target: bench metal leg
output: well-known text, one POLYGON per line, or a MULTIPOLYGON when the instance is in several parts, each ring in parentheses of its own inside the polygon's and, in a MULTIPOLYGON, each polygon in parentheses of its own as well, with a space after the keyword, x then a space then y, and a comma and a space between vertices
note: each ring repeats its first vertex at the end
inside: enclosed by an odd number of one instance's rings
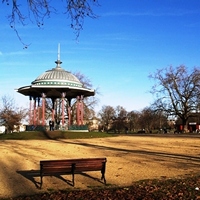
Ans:
POLYGON ((72 173, 72 185, 75 186, 74 177, 74 173, 72 173))
POLYGON ((101 180, 104 180, 104 184, 106 184, 105 173, 106 167, 106 163, 104 161, 103 166, 101 172, 102 175, 101 180))
POLYGON ((74 176, 75 170, 75 168, 76 164, 74 162, 72 165, 72 185, 75 186, 74 176))
POLYGON ((106 181, 105 176, 106 175, 102 174, 101 180, 103 180, 105 185, 106 185, 106 181))
POLYGON ((40 184, 40 189, 42 189, 43 180, 43 176, 41 174, 40 179, 41 179, 40 184))

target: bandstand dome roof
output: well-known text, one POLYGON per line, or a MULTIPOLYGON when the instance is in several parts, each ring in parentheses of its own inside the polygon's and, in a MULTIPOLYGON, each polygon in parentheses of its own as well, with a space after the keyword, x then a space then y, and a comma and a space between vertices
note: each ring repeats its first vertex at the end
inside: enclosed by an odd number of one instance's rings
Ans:
POLYGON ((26 96, 35 97, 41 97, 44 93, 46 97, 53 98, 60 98, 63 92, 64 93, 65 93, 66 98, 75 98, 80 95, 82 95, 86 97, 90 96, 94 96, 94 90, 86 88, 83 85, 76 76, 71 73, 70 72, 65 70, 59 66, 63 63, 60 60, 59 56, 58 55, 58 59, 55 63, 57 64, 56 67, 46 71, 40 75, 33 81, 32 80, 31 85, 22 87, 16 90, 18 92, 26 96))
POLYGON ((58 67, 52 68, 54 69, 48 70, 46 71, 35 79, 32 83, 32 85, 52 85, 56 86, 61 85, 66 86, 83 87, 83 85, 76 76, 69 72, 65 70, 60 67, 56 66, 58 67))

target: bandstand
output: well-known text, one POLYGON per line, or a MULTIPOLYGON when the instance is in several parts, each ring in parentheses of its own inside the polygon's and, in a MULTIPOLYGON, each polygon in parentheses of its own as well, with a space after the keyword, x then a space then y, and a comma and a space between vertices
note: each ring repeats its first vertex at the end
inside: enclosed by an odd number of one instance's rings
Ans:
POLYGON ((76 99, 75 107, 76 113, 76 126, 84 125, 84 106, 83 101, 85 97, 94 96, 95 91, 92 89, 85 88, 78 78, 68 71, 67 71, 60 67, 62 63, 60 59, 60 46, 58 46, 58 57, 56 62, 56 67, 46 71, 35 79, 29 86, 24 86, 17 89, 17 92, 29 97, 30 102, 29 115, 29 125, 34 127, 39 126, 46 126, 48 121, 52 121, 58 124, 58 123, 62 125, 62 127, 69 127, 75 122, 72 118, 72 110, 71 103, 72 99, 76 99), (50 116, 48 116, 47 111, 47 100, 51 100, 50 116), (58 107, 60 109, 59 116, 57 111, 58 107))

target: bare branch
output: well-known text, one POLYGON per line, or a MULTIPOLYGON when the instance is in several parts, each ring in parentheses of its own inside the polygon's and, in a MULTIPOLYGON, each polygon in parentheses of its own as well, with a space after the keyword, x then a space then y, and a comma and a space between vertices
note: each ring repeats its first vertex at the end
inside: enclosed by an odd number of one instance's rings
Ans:
POLYGON ((99 6, 98 1, 99 0, 66 0, 67 7, 66 5, 67 12, 65 13, 68 13, 70 18, 71 18, 71 28, 74 30, 77 37, 78 38, 80 34, 80 31, 83 29, 84 19, 86 17, 94 18, 92 19, 99 17, 93 12, 92 7, 92 5, 99 6))
POLYGON ((53 8, 50 7, 50 2, 46 0, 29 0, 27 1, 28 5, 29 9, 28 8, 29 13, 29 17, 30 19, 30 15, 33 14, 33 15, 38 27, 39 27, 43 26, 44 22, 44 18, 50 16, 51 12, 53 12, 53 8))
MULTIPOLYGON (((48 17, 50 17, 51 14, 56 12, 56 11, 55 7, 50 5, 52 4, 50 0, 28 0, 22 4, 19 4, 20 0, 2 0, 2 4, 6 4, 7 6, 11 7, 11 12, 8 16, 8 18, 10 26, 15 32, 18 38, 23 45, 24 45, 26 49, 29 45, 24 44, 17 30, 16 25, 18 23, 22 24, 24 26, 26 25, 28 21, 35 22, 39 28, 43 26, 44 24, 44 19, 48 17)), ((99 0, 66 0, 65 10, 64 14, 68 14, 69 17, 71 21, 71 27, 74 31, 76 36, 76 40, 79 37, 80 33, 83 28, 84 20, 87 17, 94 18, 92 19, 97 18, 97 16, 93 11, 93 6, 99 6, 98 1, 99 0)))

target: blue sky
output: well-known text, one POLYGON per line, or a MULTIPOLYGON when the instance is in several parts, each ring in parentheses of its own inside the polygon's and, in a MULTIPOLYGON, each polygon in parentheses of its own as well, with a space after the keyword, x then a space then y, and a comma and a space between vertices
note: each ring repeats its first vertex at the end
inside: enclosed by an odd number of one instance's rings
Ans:
MULTIPOLYGON (((99 0, 100 6, 95 8, 95 13, 99 15, 99 19, 85 19, 83 30, 77 42, 75 36, 69 25, 71 21, 61 14, 53 14, 50 18, 45 20, 44 27, 40 29, 35 24, 30 22, 25 26, 17 25, 18 31, 24 42, 31 45, 27 49, 23 49, 22 45, 11 28, 6 17, 9 10, 5 5, 0 5, 1 10, 0 15, 1 22, 0 31, 0 63, 1 67, 0 80, 0 96, 7 95, 14 97, 18 105, 28 106, 28 98, 18 93, 13 89, 28 85, 36 78, 45 71, 56 67, 54 62, 57 58, 57 47, 59 42, 61 46, 61 52, 62 68, 72 72, 81 72, 91 80, 94 89, 98 87, 101 94, 96 96, 101 100, 95 110, 100 110, 103 105, 110 105, 114 107, 118 105, 122 106, 128 111, 135 110, 139 111, 152 103, 153 97, 149 92, 154 82, 148 78, 149 73, 153 73, 157 70, 171 65, 175 67, 184 64, 189 68, 200 67, 200 0, 161 0, 99 0)), ((61 8, 61 4, 57 3, 57 8, 61 8)))

